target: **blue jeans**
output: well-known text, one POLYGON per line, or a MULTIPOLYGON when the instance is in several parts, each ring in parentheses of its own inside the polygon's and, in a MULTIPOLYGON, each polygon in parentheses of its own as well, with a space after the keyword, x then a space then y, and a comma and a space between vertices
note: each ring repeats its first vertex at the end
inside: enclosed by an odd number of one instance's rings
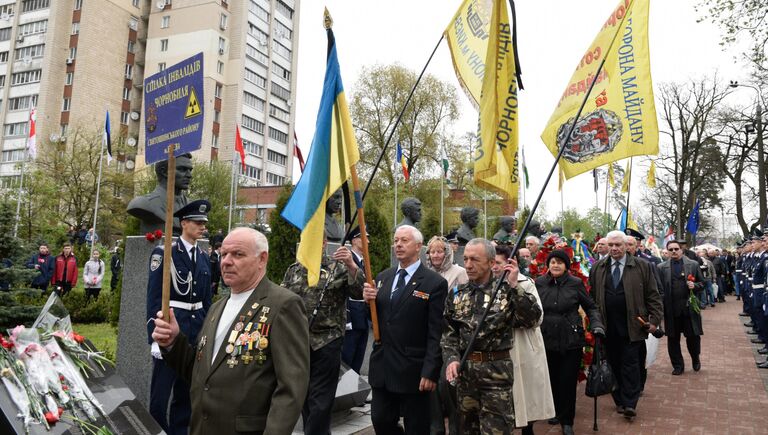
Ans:
POLYGON ((733 279, 735 291, 736 296, 740 296, 740 287, 739 283, 738 274, 734 273, 733 275, 733 279))
POLYGON ((710 305, 715 303, 715 299, 712 284, 710 281, 705 281, 705 288, 701 295, 700 299, 703 306, 710 305))

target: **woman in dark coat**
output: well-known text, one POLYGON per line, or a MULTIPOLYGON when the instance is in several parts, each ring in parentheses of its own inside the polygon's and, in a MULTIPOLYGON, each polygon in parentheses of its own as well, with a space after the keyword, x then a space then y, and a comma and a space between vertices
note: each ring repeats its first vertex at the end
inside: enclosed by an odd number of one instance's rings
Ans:
POLYGON ((601 337, 605 337, 604 326, 597 307, 587 293, 583 281, 569 273, 570 261, 568 254, 562 250, 553 250, 548 256, 546 262, 549 271, 535 280, 540 297, 544 314, 541 330, 544 339, 551 386, 556 414, 565 435, 573 434, 573 425, 575 409, 577 378, 585 342, 583 323, 578 311, 580 307, 587 313, 593 333, 601 337))

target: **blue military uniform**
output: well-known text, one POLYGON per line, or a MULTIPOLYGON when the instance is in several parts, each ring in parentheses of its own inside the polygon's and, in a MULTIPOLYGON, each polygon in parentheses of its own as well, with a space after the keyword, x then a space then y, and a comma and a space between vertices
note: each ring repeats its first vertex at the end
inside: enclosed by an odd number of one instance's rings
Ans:
MULTIPOLYGON (((206 314, 212 303, 210 261, 207 254, 196 245, 188 249, 180 237, 171 247, 171 272, 170 305, 173 310, 180 329, 192 342, 196 342, 196 338, 202 327, 206 314)), ((174 370, 165 364, 153 350, 153 371, 150 396, 150 412, 167 434, 188 434, 191 406, 189 395, 189 386, 177 376, 174 370)), ((147 321, 148 343, 153 344, 151 334, 154 329, 153 319, 162 306, 163 254, 163 246, 158 246, 152 251, 149 267, 150 271, 147 288, 147 321)), ((185 219, 207 222, 207 212, 211 209, 208 201, 201 200, 189 203, 173 215, 181 220, 185 219)))

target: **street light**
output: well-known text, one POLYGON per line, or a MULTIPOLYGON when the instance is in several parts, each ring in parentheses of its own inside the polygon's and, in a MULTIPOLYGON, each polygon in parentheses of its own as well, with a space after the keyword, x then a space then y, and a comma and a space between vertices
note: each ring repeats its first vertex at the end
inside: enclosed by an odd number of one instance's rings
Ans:
POLYGON ((747 137, 751 133, 757 133, 758 167, 758 184, 759 206, 759 222, 764 223, 768 214, 768 209, 766 205, 766 181, 763 136, 762 109, 765 105, 761 89, 751 84, 741 84, 737 81, 731 80, 729 85, 732 89, 741 86, 745 86, 751 88, 756 91, 758 98, 756 102, 756 120, 755 124, 749 123, 745 125, 745 130, 747 137))

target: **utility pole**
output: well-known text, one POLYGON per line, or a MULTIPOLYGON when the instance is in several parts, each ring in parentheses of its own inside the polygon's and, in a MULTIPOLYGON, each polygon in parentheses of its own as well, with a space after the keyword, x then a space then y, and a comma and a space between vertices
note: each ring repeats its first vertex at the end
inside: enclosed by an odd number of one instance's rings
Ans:
POLYGON ((757 136, 756 142, 757 146, 758 184, 759 208, 759 226, 766 225, 766 219, 768 216, 768 208, 766 198, 766 179, 765 162, 763 134, 764 136, 762 115, 763 107, 765 106, 762 94, 759 88, 750 84, 741 84, 737 81, 732 80, 729 85, 732 89, 741 86, 745 86, 751 88, 756 91, 758 97, 756 101, 756 120, 754 124, 757 136))

